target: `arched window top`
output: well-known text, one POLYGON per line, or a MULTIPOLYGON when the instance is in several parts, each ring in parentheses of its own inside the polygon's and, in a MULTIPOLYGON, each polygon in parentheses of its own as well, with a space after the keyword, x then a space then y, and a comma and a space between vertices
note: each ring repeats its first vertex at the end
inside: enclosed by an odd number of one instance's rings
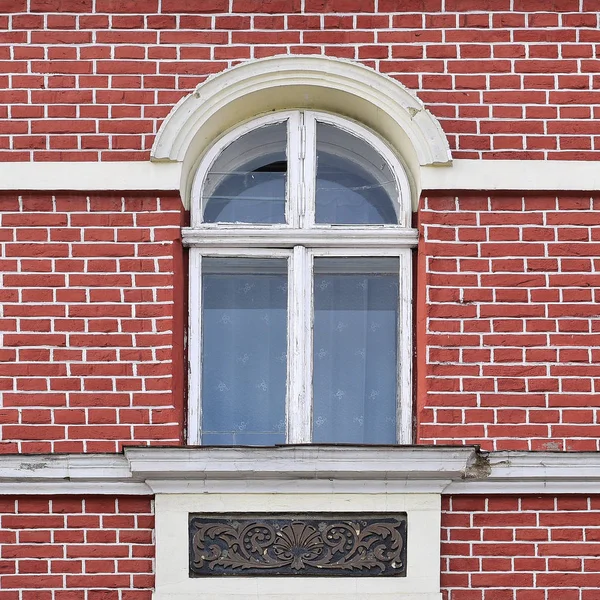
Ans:
POLYGON ((222 137, 206 154, 199 165, 192 191, 192 226, 209 226, 213 224, 275 224, 303 229, 324 226, 362 226, 379 225, 408 227, 410 222, 410 185, 403 166, 385 142, 370 130, 348 119, 316 111, 287 111, 256 119, 234 129, 222 137))
POLYGON ((249 121, 260 115, 291 109, 321 111, 346 117, 364 125, 384 139, 395 155, 401 157, 411 183, 412 205, 415 210, 420 192, 420 167, 428 165, 451 165, 451 154, 446 137, 438 121, 424 106, 415 94, 394 79, 353 61, 320 56, 275 56, 243 63, 210 77, 176 105, 163 123, 156 137, 151 154, 153 161, 174 161, 182 163, 181 192, 184 205, 190 206, 192 185, 199 163, 215 140, 240 123, 249 121))

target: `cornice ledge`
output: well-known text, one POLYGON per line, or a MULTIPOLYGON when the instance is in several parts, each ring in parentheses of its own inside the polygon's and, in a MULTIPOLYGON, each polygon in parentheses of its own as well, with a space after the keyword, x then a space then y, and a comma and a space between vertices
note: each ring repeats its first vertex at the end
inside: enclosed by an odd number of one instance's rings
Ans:
POLYGON ((425 492, 451 494, 533 494, 596 493, 600 485, 600 452, 479 452, 476 447, 404 446, 283 446, 266 448, 189 447, 185 448, 125 448, 125 455, 5 455, 0 464, 0 494, 129 494, 223 492, 264 493, 265 489, 283 493, 324 492, 356 493, 425 492))
POLYGON ((85 454, 71 454, 67 455, 4 455, 0 464, 0 494, 112 494, 151 494, 150 488, 141 480, 133 477, 126 459, 123 455, 85 454))
POLYGON ((533 452, 499 451, 482 455, 487 466, 485 470, 480 471, 474 466, 470 468, 464 481, 452 481, 443 493, 580 493, 597 492, 600 485, 600 452, 533 452))
POLYGON ((475 447, 405 446, 360 447, 354 446, 284 446, 265 448, 226 448, 220 447, 168 448, 131 448, 124 451, 134 477, 144 479, 152 488, 152 481, 180 480, 184 482, 214 480, 219 482, 305 480, 368 481, 433 480, 448 483, 465 477, 469 469, 477 460, 477 451, 475 447))

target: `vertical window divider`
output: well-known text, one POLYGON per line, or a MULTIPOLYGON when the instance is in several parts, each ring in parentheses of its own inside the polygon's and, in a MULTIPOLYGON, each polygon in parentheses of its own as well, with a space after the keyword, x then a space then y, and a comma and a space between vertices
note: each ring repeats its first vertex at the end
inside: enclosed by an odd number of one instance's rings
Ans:
POLYGON ((287 187, 286 220, 289 227, 296 228, 301 227, 300 223, 304 200, 303 161, 304 146, 303 139, 303 131, 302 116, 300 112, 296 111, 291 113, 288 119, 287 154, 288 176, 287 187))
POLYGON ((314 113, 306 111, 303 118, 304 126, 304 157, 302 166, 304 183, 305 211, 303 214, 303 220, 302 227, 307 228, 313 227, 315 223, 316 181, 317 158, 316 155, 316 119, 314 113))
POLYGON ((311 401, 311 384, 308 374, 311 356, 310 351, 310 328, 312 284, 310 275, 312 261, 307 249, 302 246, 294 246, 291 262, 289 279, 290 283, 289 300, 288 375, 287 438, 288 443, 295 444, 309 443, 311 439, 311 424, 312 420, 311 401))
POLYGON ((202 411, 202 392, 201 388, 202 382, 202 333, 201 329, 202 313, 202 277, 201 273, 202 263, 201 249, 192 247, 189 251, 190 271, 193 275, 189 279, 189 299, 188 364, 188 381, 189 385, 188 406, 187 439, 187 445, 199 445, 201 441, 202 411))

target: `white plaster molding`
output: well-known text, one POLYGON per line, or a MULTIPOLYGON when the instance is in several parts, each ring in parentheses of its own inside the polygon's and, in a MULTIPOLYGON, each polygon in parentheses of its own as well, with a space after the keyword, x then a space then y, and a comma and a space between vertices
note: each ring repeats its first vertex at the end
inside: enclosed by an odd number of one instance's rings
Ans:
MULTIPOLYGON (((518 191, 600 191, 600 161, 489 160, 455 159, 451 166, 439 167, 424 166, 419 168, 421 187, 424 191, 447 190, 518 191)), ((182 163, 152 163, 140 161, 118 162, 10 162, 0 163, 0 191, 133 191, 180 191, 182 163)))
POLYGON ((198 86, 194 92, 179 101, 164 121, 155 139, 151 155, 153 161, 180 161, 183 165, 180 191, 185 204, 189 206, 193 179, 201 159, 215 142, 231 129, 262 115, 293 109, 305 109, 331 113, 354 120, 372 130, 387 142, 396 156, 406 165, 411 184, 414 207, 420 193, 419 166, 451 164, 451 154, 447 139, 438 121, 414 94, 394 79, 353 61, 321 56, 296 56, 284 55, 249 61, 212 76, 198 86))
POLYGON ((600 453, 594 452, 525 452, 505 451, 481 455, 485 458, 471 474, 472 479, 459 480, 452 481, 444 491, 445 494, 504 494, 508 493, 529 494, 596 493, 600 487, 600 453))
MULTIPOLYGON (((404 131, 413 145, 421 165, 444 164, 452 160, 446 137, 438 121, 415 95, 397 81, 360 64, 348 60, 317 56, 292 56, 286 55, 266 58, 243 63, 211 77, 197 86, 196 90, 178 103, 164 121, 156 137, 152 150, 152 159, 157 160, 183 161, 195 137, 200 133, 207 122, 226 106, 238 100, 248 98, 248 103, 252 94, 267 92, 271 99, 276 98, 283 88, 292 89, 296 95, 303 89, 309 87, 325 90, 335 90, 370 103, 378 109, 391 116, 404 131)), ((261 108, 260 112, 269 112, 266 106, 261 108)))
POLYGON ((392 447, 312 446, 307 445, 269 448, 127 448, 124 455, 93 454, 51 455, 5 455, 0 462, 0 494, 87 494, 218 493, 354 494, 425 493, 462 494, 530 494, 596 493, 600 486, 600 452, 508 452, 477 453, 473 447, 402 446, 392 447))
POLYGON ((152 490, 141 480, 133 477, 126 458, 121 455, 70 454, 72 455, 4 455, 0 464, 0 494, 146 494, 150 494, 152 490))
POLYGON ((600 191, 600 161, 534 160, 480 160, 458 159, 453 161, 452 168, 442 168, 426 166, 421 168, 421 190, 474 190, 497 191, 600 191))
POLYGON ((356 479, 349 480, 327 479, 274 479, 270 478, 249 480, 245 479, 204 479, 200 480, 190 479, 161 479, 147 478, 146 485, 156 494, 255 494, 259 493, 280 494, 318 494, 322 495, 333 494, 413 494, 417 493, 440 494, 453 482, 450 478, 424 479, 402 479, 398 480, 356 479))
POLYGON ((258 481, 264 484, 272 482, 308 480, 365 481, 441 481, 447 484, 448 480, 463 478, 477 457, 474 448, 418 446, 375 447, 329 446, 298 446, 230 448, 221 447, 171 448, 133 448, 124 450, 134 477, 142 478, 151 486, 156 482, 174 481, 187 490, 191 482, 204 481, 232 482, 258 481))
POLYGON ((12 162, 0 163, 0 190, 83 191, 113 190, 120 191, 146 190, 171 191, 180 189, 181 165, 177 163, 154 163, 142 161, 125 161, 123 162, 12 162))

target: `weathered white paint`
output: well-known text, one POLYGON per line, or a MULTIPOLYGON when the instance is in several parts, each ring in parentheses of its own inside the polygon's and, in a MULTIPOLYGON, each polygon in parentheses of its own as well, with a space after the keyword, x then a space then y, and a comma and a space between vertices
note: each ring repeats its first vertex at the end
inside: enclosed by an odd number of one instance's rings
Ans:
MULTIPOLYGON (((187 443, 191 445, 200 444, 200 435, 202 424, 202 406, 201 402, 202 386, 202 363, 201 359, 202 353, 202 346, 201 342, 202 336, 202 308, 201 304, 202 298, 201 277, 189 277, 188 282, 188 333, 187 337, 188 357, 188 388, 187 425, 187 443)), ((189 252, 189 273, 201 273, 202 257, 201 252, 192 247, 189 252)))
POLYGON ((0 494, 89 494, 138 494, 147 495, 152 493, 149 487, 139 478, 133 476, 126 458, 121 455, 105 455, 101 454, 79 455, 4 455, 0 464, 0 494))
POLYGON ((312 327, 308 326, 312 317, 312 290, 311 263, 306 247, 295 245, 289 271, 288 330, 288 393, 286 417, 287 423, 287 438, 290 443, 302 444, 311 442, 312 416, 311 390, 312 384, 312 346, 310 339, 312 327))
POLYGON ((535 494, 544 493, 554 494, 567 493, 597 493, 600 485, 600 453, 592 452, 528 452, 505 451, 487 453, 488 474, 473 480, 455 480, 446 488, 445 493, 488 493, 492 494, 499 493, 535 494))
POLYGON ((303 230, 283 226, 263 227, 236 226, 223 224, 219 227, 204 225, 200 228, 182 228, 182 237, 184 245, 191 247, 218 248, 238 248, 243 249, 268 246, 290 248, 296 246, 330 248, 346 248, 349 256, 361 252, 361 248, 381 248, 384 253, 387 248, 392 250, 405 247, 415 247, 418 242, 418 230, 387 225, 363 227, 321 226, 303 230))
POLYGON ((497 452, 478 454, 473 447, 404 446, 377 447, 289 446, 273 448, 127 448, 124 455, 5 455, 0 463, 0 494, 149 494, 160 492, 306 494, 354 493, 373 494, 416 492, 452 494, 535 494, 596 493, 600 485, 600 452, 497 452))
POLYGON ((398 446, 348 446, 293 445, 277 447, 217 447, 195 448, 128 448, 124 451, 133 474, 147 481, 171 479, 175 481, 186 482, 193 480, 313 480, 317 479, 352 480, 401 480, 414 479, 435 481, 460 479, 464 477, 475 460, 476 454, 474 447, 398 446))
POLYGON ((398 327, 400 342, 398 346, 398 393, 397 415, 398 439, 407 444, 413 443, 413 376, 412 372, 413 362, 413 295, 412 274, 413 266, 412 253, 409 248, 401 249, 399 256, 400 261, 399 270, 400 275, 399 284, 399 296, 398 300, 399 306, 398 327))
MULTIPOLYGON (((157 135, 152 150, 154 160, 183 160, 194 138, 200 134, 207 121, 228 106, 242 99, 254 112, 259 107, 264 114, 272 109, 282 91, 291 91, 298 98, 292 107, 302 107, 306 99, 306 88, 316 88, 322 91, 341 92, 346 101, 351 102, 354 98, 365 101, 393 118, 413 144, 421 164, 448 163, 451 157, 446 137, 438 121, 426 108, 417 96, 396 80, 358 63, 343 59, 320 56, 299 56, 281 55, 243 63, 210 77, 198 86, 194 92, 180 100, 165 120, 157 135)), ((245 117, 238 115, 238 122, 245 117)))
POLYGON ((156 576, 154 600, 189 600, 200 597, 210 600, 239 600, 253 598, 264 600, 306 600, 310 599, 345 600, 363 600, 367 598, 375 600, 440 600, 440 531, 441 507, 439 494, 260 494, 158 494, 155 499, 156 531, 156 576), (310 578, 254 577, 250 578, 238 577, 189 579, 188 574, 188 514, 192 512, 221 513, 266 511, 279 512, 387 512, 391 513, 408 512, 407 578, 359 577, 330 578, 326 577, 310 578))
MULTIPOLYGON (((317 122, 332 125, 347 133, 368 143, 384 159, 395 178, 398 194, 398 198, 392 198, 399 225, 406 228, 410 227, 412 215, 411 188, 405 169, 398 157, 381 137, 355 122, 334 115, 305 110, 304 121, 306 157, 304 161, 304 181, 311 184, 306 191, 306 223, 308 227, 316 226, 315 209, 315 183, 317 179, 317 122)), ((372 174, 377 177, 376 173, 372 174)))

